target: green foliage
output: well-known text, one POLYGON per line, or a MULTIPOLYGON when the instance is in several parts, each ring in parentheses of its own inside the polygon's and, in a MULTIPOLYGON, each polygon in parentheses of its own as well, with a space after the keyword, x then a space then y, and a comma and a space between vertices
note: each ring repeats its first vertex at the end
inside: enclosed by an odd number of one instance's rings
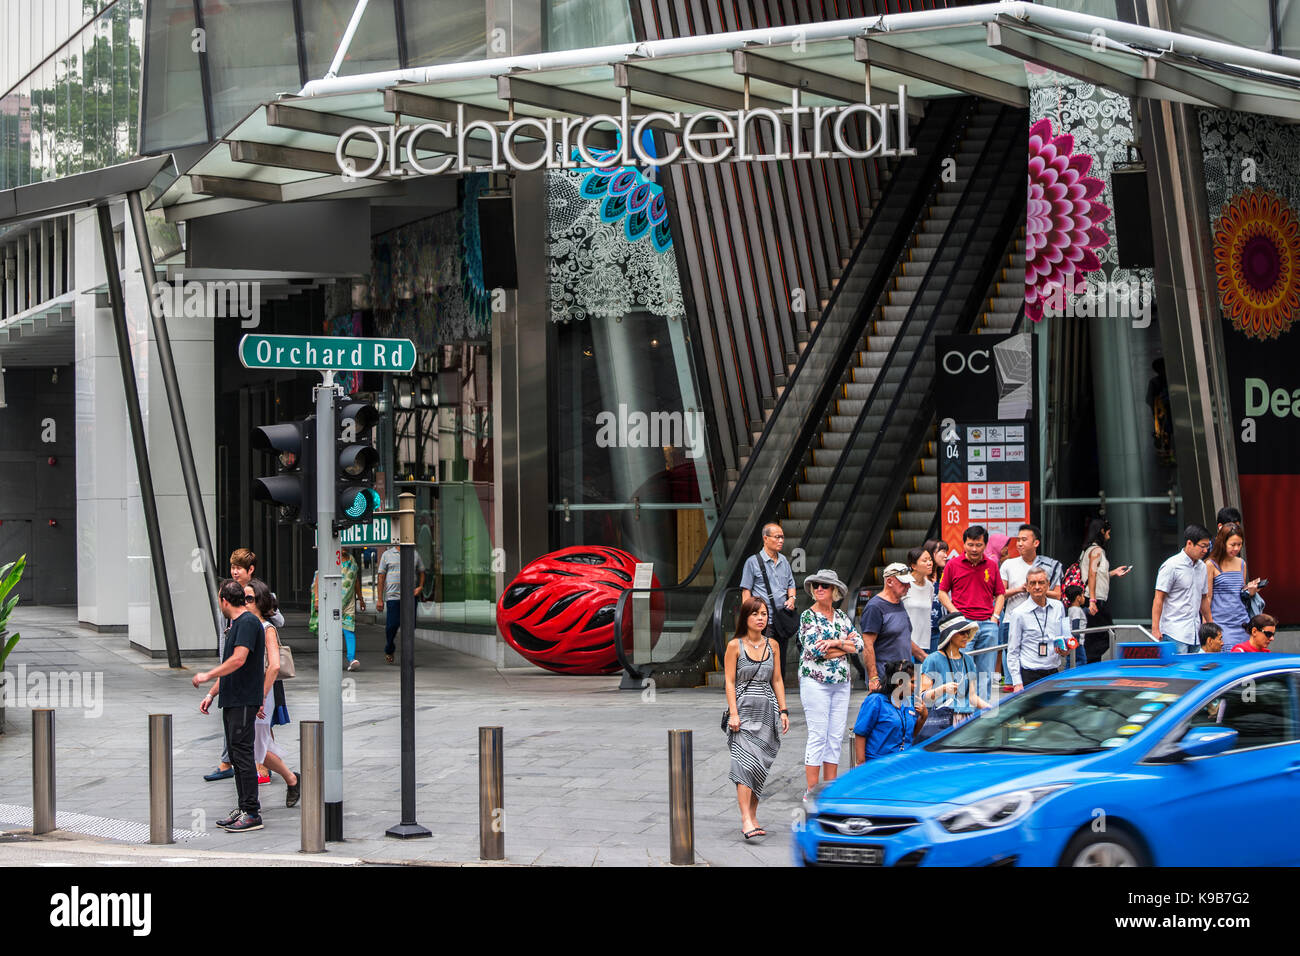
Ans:
POLYGON ((18 633, 8 636, 8 622, 11 614, 18 601, 18 595, 14 592, 25 569, 26 555, 22 555, 17 561, 0 567, 0 670, 3 670, 5 661, 19 639, 18 633))

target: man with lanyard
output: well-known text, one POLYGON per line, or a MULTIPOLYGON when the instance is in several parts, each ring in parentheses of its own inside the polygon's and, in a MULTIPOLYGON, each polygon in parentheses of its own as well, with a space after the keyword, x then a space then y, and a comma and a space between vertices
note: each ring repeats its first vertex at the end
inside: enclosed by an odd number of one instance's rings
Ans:
POLYGON ((1070 634, 1069 621, 1060 602, 1047 600, 1048 582, 1047 572, 1041 568, 1032 568, 1026 580, 1029 597, 1009 618, 1009 632, 1007 659, 1010 677, 1014 691, 1019 692, 1027 685, 1057 672, 1069 653, 1066 641, 1070 634))
MULTIPOLYGON (((973 524, 963 532, 963 558, 948 560, 941 577, 938 595, 940 602, 949 613, 960 613, 979 626, 973 649, 979 651, 996 645, 999 634, 999 623, 1005 599, 1005 589, 996 564, 985 555, 987 532, 983 526, 973 524)), ((978 675, 977 694, 986 699, 991 699, 992 676, 996 669, 998 652, 974 654, 978 675)))
POLYGON ((755 596, 767 602, 769 609, 769 627, 766 635, 778 641, 779 660, 784 664, 788 641, 797 630, 797 618, 791 619, 795 605, 796 587, 794 576, 788 559, 780 553, 784 543, 783 528, 773 521, 762 528, 763 548, 760 552, 747 558, 743 568, 741 581, 742 601, 755 596), (786 609, 788 623, 784 632, 777 624, 778 608, 786 609))
POLYGON ((1029 571, 1036 566, 1046 571, 1048 576, 1047 599, 1061 600, 1060 586, 1062 577, 1062 570, 1059 562, 1038 552, 1041 542, 1041 534, 1036 525, 1023 523, 1019 528, 1016 543, 1019 555, 1002 562, 999 569, 1005 588, 1006 601, 1004 619, 1009 621, 1011 614, 1030 598, 1026 584, 1029 571))
POLYGON ((1158 571, 1152 609, 1152 634, 1166 641, 1172 641, 1180 654, 1195 653, 1199 646, 1198 634, 1200 622, 1212 622, 1211 601, 1208 585, 1208 573, 1203 559, 1211 547, 1211 537, 1207 528, 1194 524, 1185 528, 1183 549, 1166 560, 1158 571))

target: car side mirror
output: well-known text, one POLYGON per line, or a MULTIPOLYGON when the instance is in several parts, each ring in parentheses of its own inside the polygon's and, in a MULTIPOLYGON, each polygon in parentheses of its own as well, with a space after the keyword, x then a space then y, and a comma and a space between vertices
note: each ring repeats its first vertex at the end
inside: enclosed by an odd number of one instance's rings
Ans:
POLYGON ((1163 757, 1166 761, 1175 762, 1195 757, 1212 756, 1226 752, 1236 746, 1238 735, 1237 730, 1227 727, 1198 727, 1189 729, 1180 741, 1163 757))

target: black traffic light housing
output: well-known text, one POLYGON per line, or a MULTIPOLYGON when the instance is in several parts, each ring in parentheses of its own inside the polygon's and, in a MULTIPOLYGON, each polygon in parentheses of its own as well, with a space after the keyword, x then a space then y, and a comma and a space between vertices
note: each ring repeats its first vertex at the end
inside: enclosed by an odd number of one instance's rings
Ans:
POLYGON ((356 401, 345 401, 337 407, 336 418, 338 424, 335 484, 336 497, 334 530, 337 532, 366 520, 381 508, 382 502, 373 487, 375 469, 379 462, 378 452, 369 442, 370 430, 380 417, 372 403, 356 401))
POLYGON ((253 449, 276 457, 279 466, 276 475, 253 478, 253 499, 277 508, 280 521, 316 526, 317 520, 316 484, 317 478, 315 417, 311 416, 302 420, 254 428, 251 444, 253 449))

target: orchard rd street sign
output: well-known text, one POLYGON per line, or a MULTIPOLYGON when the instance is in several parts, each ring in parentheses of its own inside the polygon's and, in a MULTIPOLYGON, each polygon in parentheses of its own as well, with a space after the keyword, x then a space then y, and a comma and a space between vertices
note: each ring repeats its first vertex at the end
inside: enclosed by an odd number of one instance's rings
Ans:
POLYGON ((388 339, 315 336, 259 335, 248 334, 239 343, 239 357, 244 367, 251 368, 354 371, 359 372, 410 372, 415 364, 416 352, 414 343, 408 339, 388 339))

